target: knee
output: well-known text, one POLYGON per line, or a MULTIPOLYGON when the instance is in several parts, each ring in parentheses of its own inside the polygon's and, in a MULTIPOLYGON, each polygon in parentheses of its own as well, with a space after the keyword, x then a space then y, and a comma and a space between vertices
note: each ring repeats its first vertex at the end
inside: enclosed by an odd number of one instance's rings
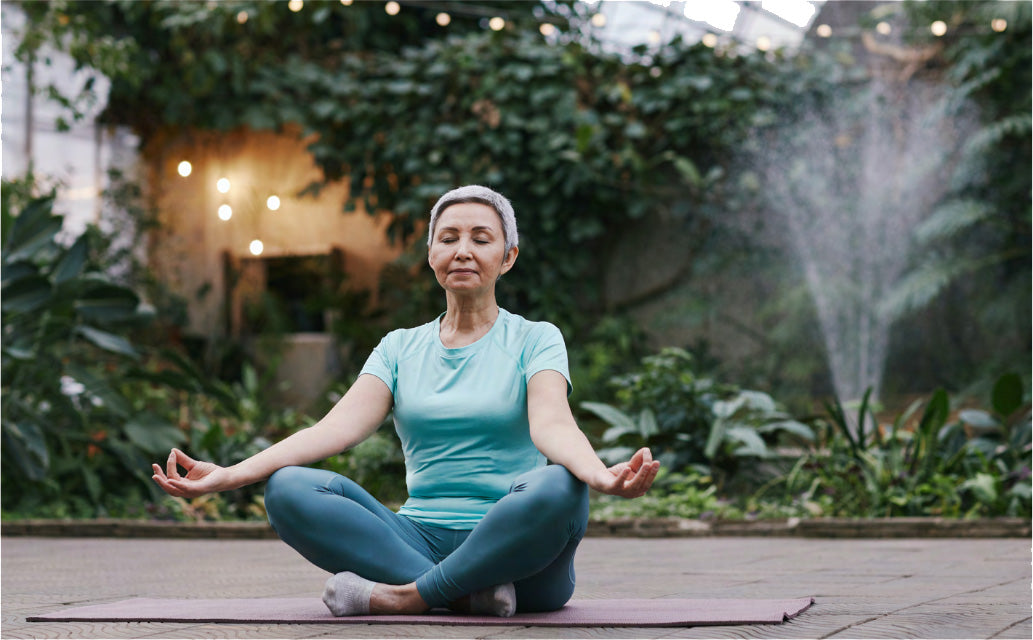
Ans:
POLYGON ((530 504, 524 504, 528 512, 544 520, 554 522, 564 518, 587 519, 588 505, 588 490, 586 485, 571 474, 565 467, 558 465, 551 465, 517 477, 510 492, 518 494, 525 494, 523 498, 530 504))
POLYGON ((279 469, 270 476, 266 484, 264 499, 265 508, 271 522, 281 516, 287 516, 294 506, 299 504, 299 493, 313 488, 312 469, 298 466, 292 466, 279 469))

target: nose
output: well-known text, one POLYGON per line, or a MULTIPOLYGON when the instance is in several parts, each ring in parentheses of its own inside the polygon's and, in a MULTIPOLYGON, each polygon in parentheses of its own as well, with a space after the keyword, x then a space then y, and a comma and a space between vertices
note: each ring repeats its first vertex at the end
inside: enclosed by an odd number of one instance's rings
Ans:
POLYGON ((470 258, 472 254, 471 240, 466 239, 460 239, 456 244, 456 258, 470 258))

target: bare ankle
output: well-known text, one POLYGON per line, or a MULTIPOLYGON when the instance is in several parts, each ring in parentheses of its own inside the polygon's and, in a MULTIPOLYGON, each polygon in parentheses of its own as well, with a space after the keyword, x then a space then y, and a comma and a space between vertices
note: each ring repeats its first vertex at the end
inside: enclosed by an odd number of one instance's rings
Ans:
POLYGON ((390 585, 379 583, 373 589, 370 601, 370 614, 416 614, 426 612, 430 608, 420 595, 414 583, 403 585, 390 585))

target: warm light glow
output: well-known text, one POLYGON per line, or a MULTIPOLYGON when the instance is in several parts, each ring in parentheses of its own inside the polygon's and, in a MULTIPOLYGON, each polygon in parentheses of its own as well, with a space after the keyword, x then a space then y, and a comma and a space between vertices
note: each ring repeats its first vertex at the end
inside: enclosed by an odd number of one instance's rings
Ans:
POLYGON ((884 21, 880 22, 876 25, 876 30, 879 34, 884 35, 888 35, 892 32, 892 28, 890 24, 884 21))
POLYGON ((398 14, 400 10, 400 5, 396 2, 392 1, 385 4, 385 12, 389 15, 393 16, 398 14))
POLYGON ((232 208, 228 204, 224 204, 219 206, 218 211, 218 215, 221 220, 227 221, 232 218, 232 208))
POLYGON ((659 78, 662 74, 662 70, 659 66, 655 66, 650 68, 649 75, 654 78, 659 78))
POLYGON ((739 4, 731 0, 708 0, 704 2, 685 2, 684 13, 686 18, 706 23, 724 31, 732 31, 741 8, 739 4))
POLYGON ((192 166, 190 162, 183 160, 178 165, 177 170, 180 176, 185 177, 189 176, 192 171, 192 166))
POLYGON ((831 27, 827 24, 821 24, 816 28, 816 32, 819 37, 827 38, 832 35, 832 31, 831 27))
POLYGON ((264 245, 261 240, 255 239, 249 245, 249 250, 251 254, 257 256, 262 254, 264 250, 264 245))
POLYGON ((771 46, 771 41, 768 36, 762 35, 757 38, 756 42, 756 46, 758 50, 764 51, 768 51, 771 46))
POLYGON ((237 13, 236 19, 239 24, 243 24, 246 23, 249 17, 248 12, 244 10, 237 13))
POLYGON ((650 43, 655 45, 659 43, 661 38, 661 34, 656 30, 652 30, 647 34, 647 38, 650 43))
POLYGON ((716 46, 718 42, 718 39, 716 35, 712 33, 706 33, 702 38, 702 43, 706 46, 712 48, 716 46))
POLYGON ((340 0, 341 4, 345 6, 351 6, 353 2, 353 0, 340 0))
POLYGON ((812 3, 805 0, 762 0, 761 7, 763 10, 768 11, 802 28, 806 27, 815 13, 817 9, 812 3))
POLYGON ((604 27, 607 22, 606 14, 598 13, 593 15, 591 19, 591 24, 598 28, 604 27))
POLYGON ((447 26, 451 21, 450 14, 443 12, 437 14, 435 19, 438 25, 443 26, 447 26))
POLYGON ((217 182, 216 186, 218 191, 221 193, 227 193, 230 189, 230 183, 229 179, 225 178, 220 178, 217 182))
POLYGON ((943 36, 947 31, 947 25, 942 21, 936 21, 931 24, 930 29, 933 35, 938 36, 936 37, 943 36))
POLYGON ((498 31, 502 30, 505 26, 505 20, 502 18, 497 16, 490 19, 488 24, 490 28, 494 31, 498 31))
POLYGON ((542 23, 539 28, 540 33, 545 36, 550 36, 552 35, 557 31, 554 25, 550 23, 542 23))
POLYGON ((1004 32, 1007 27, 1007 21, 1002 18, 998 18, 991 21, 991 27, 993 31, 998 32, 1004 32))
POLYGON ((298 12, 302 10, 304 5, 304 0, 290 0, 288 3, 288 7, 290 11, 294 12, 298 12))
POLYGON ((267 208, 270 210, 275 211, 279 209, 281 204, 280 199, 275 195, 271 195, 267 200, 267 208))

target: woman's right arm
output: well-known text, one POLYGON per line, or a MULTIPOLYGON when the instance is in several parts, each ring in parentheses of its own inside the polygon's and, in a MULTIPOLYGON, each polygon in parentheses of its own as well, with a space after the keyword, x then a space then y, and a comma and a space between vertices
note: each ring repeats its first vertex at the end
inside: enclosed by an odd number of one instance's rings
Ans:
POLYGON ((369 374, 361 375, 338 403, 317 424, 298 432, 241 462, 229 467, 222 467, 208 462, 196 461, 177 449, 172 449, 164 470, 157 464, 152 465, 154 480, 169 494, 177 497, 192 498, 204 494, 235 489, 266 479, 277 470, 287 466, 311 464, 351 448, 371 435, 383 422, 392 406, 393 398, 390 390, 380 378, 369 374), (186 476, 179 473, 179 465, 187 471, 186 476))

